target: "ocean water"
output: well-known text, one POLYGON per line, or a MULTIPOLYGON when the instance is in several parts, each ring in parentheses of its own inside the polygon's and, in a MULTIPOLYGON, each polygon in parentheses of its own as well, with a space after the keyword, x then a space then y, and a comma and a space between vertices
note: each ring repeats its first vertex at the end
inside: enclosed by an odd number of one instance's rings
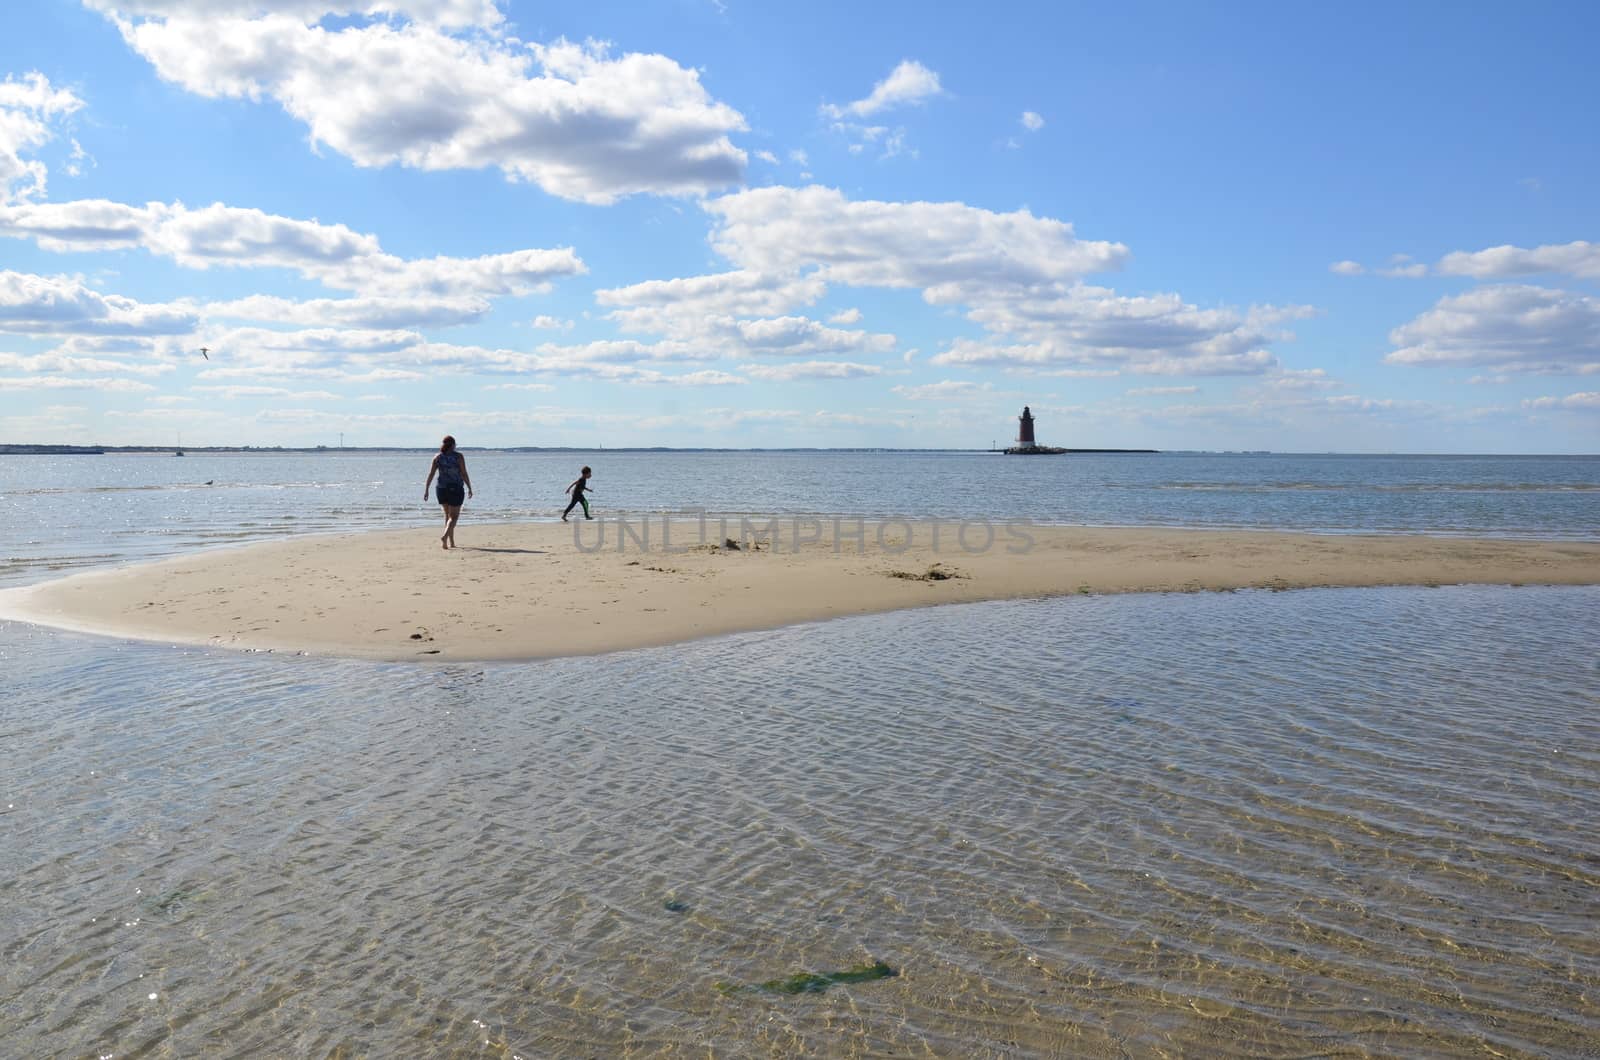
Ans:
MULTIPOLYGON (((614 655, 523 664, 397 665, 133 644, 0 622, 0 910, 0 1054, 22 1056, 808 1056, 1587 1056, 1600 1032, 1600 588, 1462 587, 1091 597, 982 604, 862 617, 614 655)), ((471 519, 553 517, 575 462, 596 465, 597 501, 620 509, 974 516, 1007 505, 1038 521, 1473 533, 1596 539, 1597 461, 1584 458, 1107 457, 1023 459, 974 454, 469 454, 482 499, 471 519)), ((332 456, 11 458, 0 465, 6 585, 124 559, 291 533, 424 522, 425 454, 332 456)))

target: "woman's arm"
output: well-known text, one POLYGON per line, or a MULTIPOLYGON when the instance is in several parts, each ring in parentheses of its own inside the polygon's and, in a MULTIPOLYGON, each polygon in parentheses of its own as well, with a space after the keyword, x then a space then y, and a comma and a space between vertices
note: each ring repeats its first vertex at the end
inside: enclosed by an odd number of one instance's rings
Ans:
POLYGON ((473 490, 464 456, 458 455, 458 459, 460 472, 469 497, 473 495, 473 490))
POLYGON ((427 499, 429 489, 437 471, 439 458, 436 454, 430 465, 430 467, 424 487, 424 500, 427 499))

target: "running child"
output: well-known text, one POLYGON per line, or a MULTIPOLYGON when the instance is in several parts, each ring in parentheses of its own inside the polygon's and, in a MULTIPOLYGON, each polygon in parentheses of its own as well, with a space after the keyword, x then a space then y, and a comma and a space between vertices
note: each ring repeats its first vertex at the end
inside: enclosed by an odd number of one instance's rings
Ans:
POLYGON ((593 471, 588 465, 581 468, 581 475, 566 487, 565 493, 571 493, 572 499, 564 511, 562 517, 562 521, 567 521, 569 513, 578 505, 582 505, 586 519, 593 519, 585 493, 589 488, 588 481, 593 471))

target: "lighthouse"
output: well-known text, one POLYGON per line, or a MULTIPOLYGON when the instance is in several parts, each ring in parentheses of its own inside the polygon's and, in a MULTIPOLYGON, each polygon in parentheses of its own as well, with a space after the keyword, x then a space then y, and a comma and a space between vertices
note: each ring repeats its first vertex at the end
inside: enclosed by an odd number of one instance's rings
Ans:
POLYGON ((1019 419, 1020 429, 1017 444, 1018 448, 1031 448, 1036 446, 1034 427, 1034 421, 1029 407, 1025 406, 1019 419))

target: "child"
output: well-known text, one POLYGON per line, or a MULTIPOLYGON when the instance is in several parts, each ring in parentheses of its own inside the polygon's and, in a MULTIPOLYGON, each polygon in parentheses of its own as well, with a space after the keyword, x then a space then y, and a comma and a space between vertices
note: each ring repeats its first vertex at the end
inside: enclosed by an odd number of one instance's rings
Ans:
POLYGON ((592 471, 588 465, 581 468, 581 475, 570 484, 564 492, 572 493, 572 500, 563 513, 561 521, 567 521, 568 515, 574 507, 581 503, 583 507, 586 519, 592 519, 589 504, 586 498, 585 494, 592 471))

